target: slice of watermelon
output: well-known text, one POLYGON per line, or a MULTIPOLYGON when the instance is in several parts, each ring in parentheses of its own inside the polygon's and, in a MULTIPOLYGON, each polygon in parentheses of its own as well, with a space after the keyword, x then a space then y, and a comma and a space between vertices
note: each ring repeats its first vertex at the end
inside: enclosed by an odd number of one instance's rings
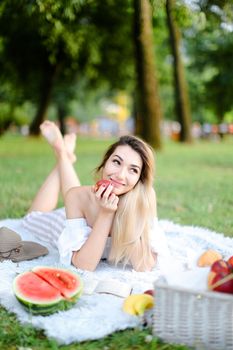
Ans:
POLYGON ((39 314, 43 315, 50 314, 56 311, 61 308, 64 308, 63 303, 63 298, 60 292, 55 288, 50 285, 35 274, 30 271, 22 273, 15 278, 13 284, 13 290, 15 295, 18 300, 24 307, 28 311, 33 314, 39 314))
POLYGON ((27 271, 17 276, 14 280, 13 289, 17 291, 17 296, 23 300, 26 299, 26 303, 47 304, 51 304, 51 300, 56 303, 63 299, 60 292, 55 288, 46 282, 31 271, 27 271))
POLYGON ((82 291, 83 287, 83 284, 81 280, 78 275, 70 270, 66 269, 64 269, 49 267, 38 266, 38 267, 33 268, 32 271, 38 276, 55 288, 60 291, 61 295, 68 299, 74 298, 79 295, 82 291))
POLYGON ((49 267, 37 267, 32 270, 20 274, 13 280, 13 290, 15 295, 18 300, 26 309, 26 310, 35 315, 48 315, 61 310, 66 310, 72 307, 77 301, 81 294, 83 288, 83 284, 78 274, 75 273, 69 270, 49 267))

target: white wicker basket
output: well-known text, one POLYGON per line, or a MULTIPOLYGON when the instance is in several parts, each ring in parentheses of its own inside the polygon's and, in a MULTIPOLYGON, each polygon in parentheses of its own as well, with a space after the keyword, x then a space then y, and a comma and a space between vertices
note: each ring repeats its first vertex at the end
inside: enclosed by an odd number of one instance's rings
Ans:
POLYGON ((180 288, 176 288, 169 286, 162 282, 155 282, 154 286, 155 290, 155 305, 153 315, 153 335, 169 343, 178 344, 184 344, 198 349, 215 350, 233 350, 233 295, 214 292, 196 292, 189 290, 180 288))

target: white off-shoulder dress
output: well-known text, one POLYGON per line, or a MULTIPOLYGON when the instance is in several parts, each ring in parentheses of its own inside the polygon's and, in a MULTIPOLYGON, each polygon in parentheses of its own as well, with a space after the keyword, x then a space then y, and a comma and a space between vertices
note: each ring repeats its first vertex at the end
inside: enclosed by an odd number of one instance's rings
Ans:
MULTIPOLYGON (((23 220, 23 225, 36 239, 49 244, 58 249, 60 257, 60 262, 65 265, 71 265, 72 252, 80 250, 80 249, 86 241, 92 230, 92 229, 87 223, 86 218, 66 219, 64 207, 50 212, 40 212, 38 211, 32 212, 26 215, 23 220)), ((151 225, 150 238, 151 250, 157 254, 157 267, 161 267, 170 258, 170 253, 165 235, 158 222, 157 218, 154 219, 151 225)), ((101 259, 106 259, 108 256, 111 244, 111 237, 108 237, 106 245, 101 259)))

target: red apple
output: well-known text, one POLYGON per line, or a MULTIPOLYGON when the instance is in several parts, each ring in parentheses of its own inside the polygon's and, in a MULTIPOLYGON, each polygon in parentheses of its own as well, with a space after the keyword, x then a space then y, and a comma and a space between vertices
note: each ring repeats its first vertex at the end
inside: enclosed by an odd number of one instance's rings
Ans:
POLYGON ((227 261, 228 265, 229 264, 232 269, 233 269, 233 256, 231 256, 227 261))
POLYGON ((233 294, 233 273, 228 274, 224 273, 217 273, 213 279, 212 278, 211 285, 208 287, 212 290, 220 292, 233 294))
POLYGON ((227 262, 221 259, 216 261, 211 265, 211 269, 209 269, 213 272, 218 273, 225 273, 227 274, 231 272, 229 268, 229 266, 227 262))
POLYGON ((154 290, 148 290, 144 291, 144 294, 148 294, 149 295, 154 296, 155 293, 154 290))
POLYGON ((98 190, 101 185, 102 185, 107 188, 110 184, 111 184, 113 183, 109 180, 102 179, 102 180, 97 181, 97 183, 96 183, 94 188, 95 192, 98 190))
POLYGON ((211 289, 211 285, 213 284, 213 280, 216 275, 216 273, 212 271, 210 271, 208 275, 208 279, 207 284, 208 282, 208 288, 211 289))

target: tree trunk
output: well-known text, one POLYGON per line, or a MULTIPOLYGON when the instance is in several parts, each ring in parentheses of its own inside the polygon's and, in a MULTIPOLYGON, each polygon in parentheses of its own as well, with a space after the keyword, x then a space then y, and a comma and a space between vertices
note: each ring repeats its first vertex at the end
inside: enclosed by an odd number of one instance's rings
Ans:
POLYGON ((2 136, 8 129, 12 123, 12 120, 11 119, 7 119, 0 122, 0 136, 2 136))
POLYGON ((171 49, 174 61, 174 88, 175 100, 177 119, 181 126, 181 130, 179 140, 183 142, 192 142, 191 127, 191 123, 190 106, 189 99, 185 77, 184 68, 179 48, 180 46, 180 33, 172 12, 174 7, 174 0, 167 0, 166 5, 167 21, 170 35, 170 39, 171 49))
POLYGON ((39 135, 40 131, 39 127, 41 123, 45 120, 47 116, 47 112, 49 105, 51 97, 52 90, 55 76, 56 76, 57 67, 58 66, 54 65, 49 67, 49 68, 45 73, 44 79, 42 83, 41 89, 41 93, 37 111, 35 116, 30 126, 30 135, 39 135))
POLYGON ((58 104, 57 108, 57 112, 59 124, 61 133, 63 134, 61 135, 65 135, 66 132, 65 123, 66 109, 63 104, 59 103, 61 104, 58 104))
POLYGON ((134 29, 136 70, 137 76, 137 99, 138 105, 137 107, 138 111, 136 121, 137 121, 136 130, 142 131, 139 133, 145 140, 155 148, 158 149, 162 147, 161 139, 160 124, 162 115, 158 90, 157 76, 156 74, 153 41, 152 15, 151 6, 149 0, 134 0, 134 29))

